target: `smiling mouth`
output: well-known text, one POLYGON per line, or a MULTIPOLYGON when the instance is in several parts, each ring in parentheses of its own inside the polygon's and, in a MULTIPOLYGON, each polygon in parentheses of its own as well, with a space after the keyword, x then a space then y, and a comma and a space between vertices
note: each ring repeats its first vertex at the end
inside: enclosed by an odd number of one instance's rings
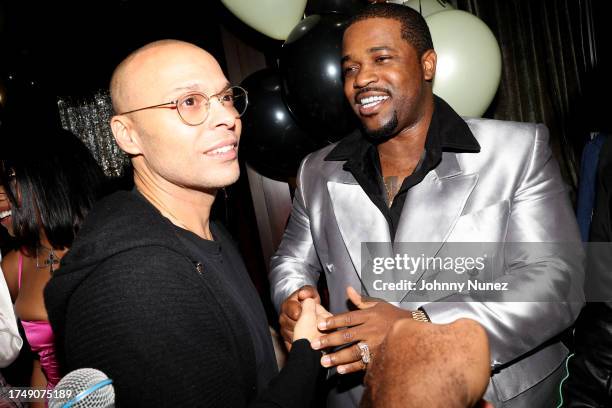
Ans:
POLYGON ((211 155, 220 154, 226 153, 236 148, 236 145, 234 144, 230 144, 232 145, 228 145, 220 147, 219 148, 206 153, 211 155))
POLYGON ((373 96, 362 98, 359 100, 359 104, 362 108, 369 109, 374 107, 380 104, 384 101, 390 98, 388 97, 390 96, 384 96, 380 95, 382 96, 373 96))
POLYGON ((365 117, 372 116, 378 114, 381 110, 384 103, 389 99, 390 99, 390 95, 385 95, 377 94, 379 95, 362 96, 364 97, 356 96, 356 106, 358 109, 360 116, 365 117))
POLYGON ((210 150, 205 153, 208 156, 223 158, 227 156, 235 156, 238 149, 238 143, 231 143, 217 148, 213 150, 210 150))
POLYGON ((8 217, 12 215, 12 211, 11 210, 7 210, 5 211, 1 211, 0 214, 0 220, 3 220, 8 217))

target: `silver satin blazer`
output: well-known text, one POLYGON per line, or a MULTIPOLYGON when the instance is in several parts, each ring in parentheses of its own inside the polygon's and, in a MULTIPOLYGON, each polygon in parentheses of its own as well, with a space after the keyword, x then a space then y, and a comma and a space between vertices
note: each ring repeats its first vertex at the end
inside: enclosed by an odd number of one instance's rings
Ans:
MULTIPOLYGON (((578 228, 560 172, 549 147, 547 129, 543 125, 468 118, 466 121, 481 147, 480 153, 460 153, 444 152, 440 164, 408 192, 395 238, 395 242, 437 242, 441 248, 448 242, 580 242, 578 228)), ((350 285, 359 289, 361 242, 390 242, 390 235, 387 221, 350 173, 342 169, 343 161, 323 161, 335 144, 307 156, 300 167, 291 216, 280 247, 271 261, 270 283, 273 300, 277 310, 288 296, 303 285, 316 285, 321 272, 325 273, 330 296, 330 312, 339 313, 347 311, 345 289, 350 285)), ((521 259, 522 254, 510 253, 504 278, 529 289, 538 284, 538 271, 542 268, 554 271, 554 285, 542 284, 550 298, 560 300, 549 302, 470 302, 468 295, 456 294, 453 302, 402 303, 401 307, 412 309, 422 306, 433 323, 448 323, 463 317, 475 319, 486 328, 490 342, 493 373, 485 398, 494 401, 506 401, 531 388, 560 367, 569 352, 561 342, 545 343, 573 323, 583 305, 582 287, 584 276, 580 256, 575 253, 545 253, 538 259, 521 259), (580 301, 564 302, 568 294, 580 301)), ((340 405, 358 404, 362 387, 356 387, 350 400, 340 405)))

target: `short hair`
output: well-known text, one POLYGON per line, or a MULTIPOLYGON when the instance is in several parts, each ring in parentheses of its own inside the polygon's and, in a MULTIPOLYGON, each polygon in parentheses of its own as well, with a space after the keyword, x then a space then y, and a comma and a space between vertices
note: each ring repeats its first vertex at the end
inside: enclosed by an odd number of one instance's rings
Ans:
POLYGON ((44 132, 45 140, 22 151, 20 157, 0 160, 0 183, 4 188, 12 209, 12 221, 16 244, 28 255, 34 254, 37 247, 41 246, 40 235, 41 228, 54 249, 70 248, 85 217, 106 186, 104 173, 87 148, 74 134, 62 129, 24 130, 2 126, 2 134, 8 138, 20 138, 29 137, 33 142, 32 132, 44 132))
POLYGON ((407 6, 393 3, 376 3, 363 8, 354 15, 349 21, 347 28, 357 22, 373 18, 384 18, 398 21, 401 25, 401 37, 413 46, 416 50, 419 58, 427 51, 434 48, 430 31, 424 18, 419 12, 407 6))

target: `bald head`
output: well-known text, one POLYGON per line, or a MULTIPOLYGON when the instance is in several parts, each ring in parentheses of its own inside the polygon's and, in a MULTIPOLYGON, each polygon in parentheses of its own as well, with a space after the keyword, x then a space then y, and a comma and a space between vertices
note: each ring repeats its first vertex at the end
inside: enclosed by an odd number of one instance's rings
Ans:
POLYGON ((229 83, 215 58, 204 50, 192 44, 174 40, 165 40, 151 43, 133 52, 116 68, 111 81, 111 96, 116 114, 111 118, 110 125, 117 144, 130 156, 137 186, 165 195, 172 191, 178 194, 204 194, 208 201, 210 191, 234 183, 240 172, 237 156, 237 150, 241 129, 241 122, 234 107, 221 101, 217 96, 211 105, 205 98, 198 99, 193 94, 218 95, 229 88, 229 83), (187 123, 181 115, 183 108, 186 113, 197 109, 206 116, 200 124, 187 123), (174 101, 184 101, 179 107, 174 101))
MULTIPOLYGON (((194 60, 198 58, 207 62, 215 69, 221 70, 213 56, 204 50, 188 42, 168 39, 152 42, 136 50, 130 54, 116 67, 111 78, 110 87, 111 98, 114 110, 117 114, 130 110, 140 108, 138 97, 143 95, 146 87, 156 84, 156 77, 162 74, 162 65, 171 63, 180 57, 184 60, 194 60)), ((155 104, 155 101, 150 101, 146 104, 155 104)))

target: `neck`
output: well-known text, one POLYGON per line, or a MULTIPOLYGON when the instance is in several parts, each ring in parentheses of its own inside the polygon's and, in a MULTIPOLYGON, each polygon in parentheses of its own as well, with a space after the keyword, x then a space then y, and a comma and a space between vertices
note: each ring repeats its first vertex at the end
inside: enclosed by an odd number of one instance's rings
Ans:
POLYGON ((59 262, 67 252, 69 248, 53 248, 52 244, 49 241, 43 229, 40 229, 40 245, 32 255, 36 257, 36 263, 37 267, 44 268, 51 267, 52 271, 59 267, 59 262))
POLYGON ((210 214, 217 190, 213 189, 202 191, 176 185, 145 169, 140 169, 135 166, 134 171, 135 186, 142 195, 167 218, 176 226, 191 231, 203 239, 212 240, 209 224, 210 214))
POLYGON ((434 109, 433 94, 430 93, 422 103, 423 109, 419 112, 418 117, 413 120, 411 125, 400 130, 395 136, 378 146, 378 151, 382 165, 385 162, 418 162, 420 158, 424 148, 434 109))

